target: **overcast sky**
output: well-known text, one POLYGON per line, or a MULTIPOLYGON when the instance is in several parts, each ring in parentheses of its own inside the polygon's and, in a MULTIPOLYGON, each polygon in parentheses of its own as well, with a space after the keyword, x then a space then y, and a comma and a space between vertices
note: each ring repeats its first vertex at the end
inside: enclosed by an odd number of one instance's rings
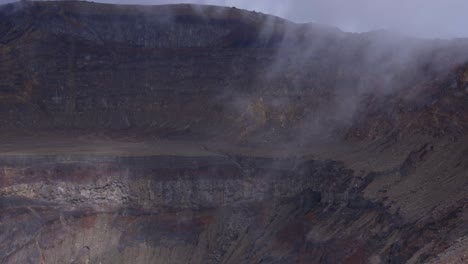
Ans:
MULTIPOLYGON (((359 32, 377 29, 387 29, 411 35, 423 37, 437 38, 468 37, 468 0, 94 0, 98 2, 128 4, 157 4, 194 3, 233 6, 240 8, 268 13, 284 17, 296 22, 314 22, 338 27, 345 31, 359 32)), ((11 0, 0 0, 0 3, 9 1, 11 0)))

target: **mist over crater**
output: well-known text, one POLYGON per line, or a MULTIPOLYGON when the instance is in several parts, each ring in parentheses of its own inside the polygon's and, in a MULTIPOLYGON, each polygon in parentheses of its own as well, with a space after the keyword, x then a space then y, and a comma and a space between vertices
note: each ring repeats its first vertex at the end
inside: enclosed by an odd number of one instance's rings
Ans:
POLYGON ((467 207, 468 57, 468 41, 464 39, 425 39, 385 30, 355 33, 318 23, 298 23, 273 15, 223 6, 184 4, 148 6, 103 4, 78 1, 21 1, 0 6, 0 231, 0 263, 463 263, 467 245, 467 207))

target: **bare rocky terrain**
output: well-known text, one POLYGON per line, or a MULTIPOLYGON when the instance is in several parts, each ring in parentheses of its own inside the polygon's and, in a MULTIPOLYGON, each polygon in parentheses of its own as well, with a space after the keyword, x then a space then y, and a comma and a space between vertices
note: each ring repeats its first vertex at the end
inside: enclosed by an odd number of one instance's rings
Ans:
POLYGON ((151 6, 123 6, 67 1, 43 1, 0 5, 0 263, 373 263, 468 263, 468 41, 463 39, 447 40, 418 39, 382 31, 355 34, 316 24, 296 24, 273 16, 226 7, 183 5, 151 6))

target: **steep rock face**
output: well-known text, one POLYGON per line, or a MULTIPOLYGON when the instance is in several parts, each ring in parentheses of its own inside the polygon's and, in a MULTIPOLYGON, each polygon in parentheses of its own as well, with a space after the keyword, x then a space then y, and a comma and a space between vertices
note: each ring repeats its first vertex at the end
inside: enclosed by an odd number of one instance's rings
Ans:
POLYGON ((370 113, 384 116, 389 128, 379 133, 385 135, 394 123, 411 114, 411 108, 429 106, 432 110, 433 97, 446 85, 450 86, 452 81, 445 78, 468 57, 464 41, 426 41, 390 35, 385 32, 350 34, 312 25, 298 25, 273 17, 232 9, 183 5, 156 7, 118 7, 107 5, 67 2, 46 2, 2 6, 1 86, 4 110, 3 127, 28 129, 33 128, 82 131, 97 130, 106 132, 131 128, 135 134, 144 130, 165 135, 170 131, 222 135, 227 131, 235 131, 234 135, 270 134, 274 137, 299 134, 303 130, 313 130, 305 124, 315 123, 316 132, 314 136, 345 131, 357 120, 368 120, 359 116, 370 113), (218 125, 210 127, 214 119, 218 125))
POLYGON ((6 263, 30 262, 63 263, 80 259, 94 263, 128 263, 134 258, 143 263, 158 261, 162 263, 217 263, 260 262, 335 261, 350 258, 358 251, 364 250, 358 258, 362 259, 373 252, 360 248, 370 245, 373 240, 380 242, 372 248, 384 250, 385 239, 374 237, 399 232, 395 230, 399 223, 398 217, 387 214, 375 204, 363 198, 359 193, 370 181, 355 176, 341 164, 329 161, 308 161, 239 158, 234 160, 219 157, 193 158, 164 157, 111 159, 91 161, 69 160, 65 163, 59 158, 5 158, 2 179, 11 179, 2 183, 2 260, 6 263), (342 223, 333 223, 337 217, 355 224, 373 224, 376 229, 358 239, 359 229, 342 223), (351 242, 355 240, 360 242, 337 255, 333 248, 340 249, 345 240, 351 242), (20 227, 13 219, 22 219, 20 227))
POLYGON ((339 162, 254 158, 198 157, 152 157, 102 158, 89 156, 83 157, 13 157, 3 157, 2 187, 1 256, 3 263, 29 262, 34 263, 87 263, 153 263, 237 263, 241 262, 256 263, 356 263, 369 262, 400 263, 411 259, 423 261, 433 254, 429 249, 439 250, 466 231, 463 202, 438 216, 424 217, 414 222, 401 216, 390 204, 366 196, 363 191, 376 182, 392 175, 391 171, 359 176, 339 162))
POLYGON ((105 5, 71 1, 67 2, 28 2, 0 6, 0 182, 0 259, 2 263, 421 263, 428 261, 464 261, 462 247, 467 235, 467 176, 467 55, 466 40, 421 40, 380 32, 353 34, 311 24, 298 25, 275 17, 229 8, 183 5, 149 7, 105 5))

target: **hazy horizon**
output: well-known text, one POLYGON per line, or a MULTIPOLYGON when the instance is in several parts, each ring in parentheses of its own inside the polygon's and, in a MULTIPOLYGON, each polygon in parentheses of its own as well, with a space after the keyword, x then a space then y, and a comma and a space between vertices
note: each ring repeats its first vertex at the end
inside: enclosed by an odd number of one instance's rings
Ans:
MULTIPOLYGON (((254 1, 242 0, 149 0, 96 0, 91 2, 122 4, 133 4, 152 5, 186 3, 227 6, 234 6, 242 9, 251 10, 274 15, 299 23, 312 22, 337 27, 344 31, 351 32, 363 32, 383 29, 393 31, 412 36, 430 38, 468 38, 468 28, 464 26, 468 22, 468 18, 465 14, 465 10, 468 10, 468 1, 456 0, 439 1, 435 0, 415 0, 411 1, 395 0, 358 0, 352 1, 328 0, 297 0, 293 1, 279 0, 258 0, 254 1)), ((0 3, 16 2, 13 0, 0 0, 0 3)))

